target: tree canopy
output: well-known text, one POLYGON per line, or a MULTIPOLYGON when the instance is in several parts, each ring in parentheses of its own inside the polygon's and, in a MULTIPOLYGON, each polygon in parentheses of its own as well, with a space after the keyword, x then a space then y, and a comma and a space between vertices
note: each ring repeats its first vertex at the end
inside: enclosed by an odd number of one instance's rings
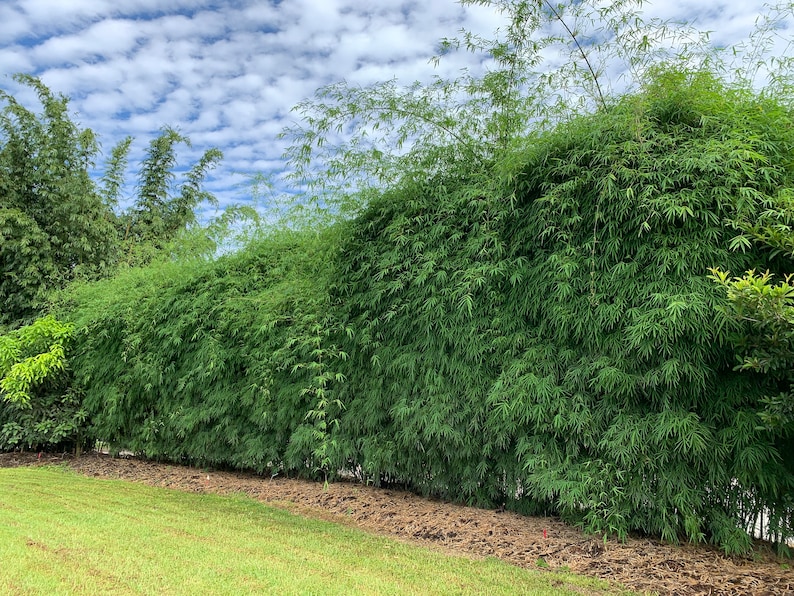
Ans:
POLYGON ((81 128, 70 119, 67 97, 52 93, 39 79, 26 75, 16 75, 16 80, 34 89, 41 105, 41 113, 31 111, 6 92, 0 91, 0 99, 5 103, 0 118, 0 324, 16 324, 27 321, 40 312, 50 291, 62 288, 73 280, 92 280, 112 275, 119 264, 145 263, 169 246, 181 233, 197 223, 195 210, 202 204, 217 204, 214 197, 203 188, 204 179, 223 156, 217 148, 208 149, 186 174, 178 190, 174 188, 177 144, 190 144, 188 138, 167 126, 151 141, 140 169, 137 196, 130 207, 120 207, 120 193, 124 185, 123 175, 132 138, 125 139, 112 150, 102 177, 98 180, 94 173, 99 147, 92 130, 81 128))
POLYGON ((25 108, 7 93, 0 91, 5 106, 0 114, 0 272, 0 324, 31 317, 49 289, 60 287, 77 276, 98 277, 108 270, 117 257, 115 214, 97 190, 89 173, 99 150, 96 140, 90 129, 81 129, 69 119, 67 98, 53 94, 36 78, 18 75, 17 80, 31 86, 36 92, 43 108, 39 115, 25 108))

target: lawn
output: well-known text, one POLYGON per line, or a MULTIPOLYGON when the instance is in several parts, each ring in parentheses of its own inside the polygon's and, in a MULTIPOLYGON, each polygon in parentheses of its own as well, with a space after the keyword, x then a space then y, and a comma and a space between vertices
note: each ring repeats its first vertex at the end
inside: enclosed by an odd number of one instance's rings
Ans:
POLYGON ((612 594, 621 592, 597 580, 565 574, 526 570, 495 560, 452 556, 333 523, 305 518, 242 496, 227 497, 170 490, 121 481, 101 480, 85 477, 64 468, 0 468, 0 593, 5 594, 484 594, 612 594))

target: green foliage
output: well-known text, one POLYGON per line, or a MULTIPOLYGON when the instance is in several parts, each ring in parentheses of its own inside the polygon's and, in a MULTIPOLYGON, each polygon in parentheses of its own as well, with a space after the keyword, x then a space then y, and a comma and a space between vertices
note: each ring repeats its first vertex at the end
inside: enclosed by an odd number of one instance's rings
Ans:
POLYGON ((375 484, 397 483, 425 493, 476 504, 558 514, 592 531, 620 536, 639 531, 672 540, 711 541, 729 552, 744 552, 752 546, 748 531, 763 515, 771 536, 781 542, 792 535, 794 464, 790 427, 771 433, 760 424, 770 383, 734 371, 730 322, 713 314, 725 299, 705 274, 711 268, 749 270, 770 258, 765 251, 732 251, 733 222, 763 213, 766 203, 792 184, 789 162, 794 143, 779 103, 696 70, 655 69, 641 91, 519 143, 486 168, 473 168, 453 150, 442 167, 410 172, 370 202, 358 218, 325 230, 271 233, 216 261, 167 262, 131 269, 109 281, 74 288, 61 308, 80 331, 73 361, 95 436, 151 457, 326 478, 346 469, 375 484))
MULTIPOLYGON (((121 216, 122 228, 122 242, 128 265, 145 264, 164 252, 174 249, 174 244, 179 236, 196 225, 196 209, 203 204, 217 205, 217 199, 203 188, 204 179, 222 158, 222 153, 216 148, 208 149, 185 175, 177 193, 175 191, 176 146, 180 144, 190 145, 190 139, 169 127, 164 127, 160 135, 152 140, 140 168, 138 190, 134 205, 121 216)), ((109 199, 118 192, 119 171, 126 162, 126 154, 129 149, 129 140, 124 140, 114 150, 105 177, 106 193, 109 199)), ((238 207, 231 207, 238 216, 242 213, 238 207)), ((247 210, 245 216, 252 216, 247 210)))
POLYGON ((20 209, 0 208, 0 261, 4 275, 0 279, 0 299, 2 303, 0 310, 0 324, 7 324, 31 315, 36 305, 43 301, 47 290, 57 277, 57 267, 52 258, 53 252, 48 236, 35 221, 20 209))
POLYGON ((729 273, 713 268, 711 279, 725 289, 729 305, 721 308, 722 312, 741 325, 742 333, 737 333, 733 340, 741 359, 737 370, 758 372, 770 377, 779 391, 776 395, 765 397, 762 401, 767 407, 761 414, 761 418, 770 429, 776 429, 789 436, 793 435, 794 419, 794 287, 790 276, 775 284, 769 271, 759 274, 752 270, 739 277, 729 278, 729 273))
POLYGON ((107 205, 114 208, 118 205, 121 189, 124 183, 124 171, 127 166, 127 159, 130 148, 133 141, 133 137, 127 136, 121 141, 111 150, 111 154, 107 161, 105 171, 101 179, 102 191, 102 195, 107 205))
POLYGON ((86 412, 82 407, 79 394, 71 389, 67 355, 74 337, 74 326, 60 321, 50 315, 0 337, 0 450, 15 448, 66 447, 81 447, 85 439, 83 434, 86 412))
MULTIPOLYGON (((347 359, 347 354, 333 344, 329 344, 329 338, 336 329, 332 318, 327 316, 319 317, 315 314, 306 314, 300 324, 293 326, 293 332, 300 332, 293 337, 288 338, 283 347, 273 355, 280 360, 279 366, 292 363, 291 373, 302 371, 308 373, 310 380, 307 386, 300 390, 299 395, 308 400, 309 408, 304 417, 304 423, 294 435, 304 437, 306 443, 302 447, 298 441, 293 441, 292 449, 299 447, 299 453, 309 448, 317 471, 322 472, 327 483, 328 473, 334 475, 332 453, 336 445, 331 433, 339 428, 339 417, 345 405, 335 395, 334 388, 346 380, 343 374, 333 370, 333 365, 347 359)), ((295 459, 294 455, 287 459, 295 459)))
POLYGON ((0 324, 31 318, 48 290, 61 287, 70 280, 80 276, 95 277, 104 273, 114 258, 115 242, 114 215, 96 191, 88 172, 98 151, 92 131, 78 128, 69 118, 67 97, 53 95, 38 79, 19 74, 14 79, 34 89, 42 106, 41 115, 25 108, 7 93, 0 91, 0 98, 5 104, 0 116, 0 271, 0 324))
POLYGON ((462 29, 458 37, 442 40, 441 55, 460 48, 490 58, 496 65, 481 80, 471 79, 471 87, 488 100, 494 110, 495 136, 489 137, 506 143, 525 132, 528 124, 535 128, 540 123, 555 123, 577 114, 606 108, 614 98, 614 86, 621 83, 621 94, 636 92, 647 68, 659 63, 699 63, 708 57, 707 41, 709 36, 686 23, 645 18, 641 13, 645 0, 618 0, 607 5, 589 0, 574 2, 561 2, 517 0, 463 0, 462 5, 485 6, 503 15, 507 24, 488 39, 462 29), (607 70, 625 73, 621 80, 608 78, 607 70))
POLYGON ((108 281, 73 288, 63 307, 77 324, 81 336, 73 359, 78 383, 86 390, 85 402, 96 434, 115 445, 154 457, 277 472, 282 469, 308 475, 335 473, 328 465, 329 435, 340 406, 334 395, 335 386, 344 381, 336 372, 336 362, 345 356, 327 339, 336 325, 328 310, 329 268, 337 241, 331 230, 323 235, 286 233, 265 237, 215 261, 166 262, 129 270, 108 281))
POLYGON ((131 138, 124 139, 112 151, 99 185, 90 177, 99 148, 91 129, 80 129, 68 116, 68 98, 53 94, 39 79, 26 75, 16 75, 15 80, 35 89, 42 107, 41 115, 30 111, 9 94, 0 90, 0 98, 6 105, 0 113, 0 283, 0 324, 16 326, 31 320, 45 310, 49 294, 76 280, 89 280, 111 276, 120 264, 130 265, 187 252, 204 256, 213 254, 232 225, 240 219, 257 219, 253 209, 233 206, 202 230, 195 215, 199 206, 208 204, 218 206, 215 197, 203 189, 203 181, 223 156, 218 149, 210 149, 187 171, 178 189, 174 189, 177 144, 190 144, 188 138, 167 127, 151 142, 140 170, 138 194, 133 206, 121 213, 119 203, 131 138))
POLYGON ((749 269, 765 258, 758 252, 735 253, 728 247, 733 234, 725 220, 761 209, 762 202, 792 184, 788 161, 794 144, 776 106, 766 99, 724 85, 708 73, 659 70, 642 91, 590 116, 577 118, 533 139, 498 165, 503 187, 465 172, 465 164, 427 182, 430 193, 409 182, 386 193, 355 221, 343 254, 349 255, 337 296, 344 322, 355 331, 355 341, 341 348, 350 354, 339 443, 344 454, 374 479, 395 479, 423 491, 490 505, 505 502, 522 509, 554 511, 594 531, 618 534, 641 531, 671 539, 711 540, 730 552, 749 548, 747 530, 766 507, 777 515, 776 536, 791 535, 793 466, 790 435, 772 435, 758 425, 765 385, 733 372, 727 325, 713 318, 722 297, 704 275, 710 266, 749 269))

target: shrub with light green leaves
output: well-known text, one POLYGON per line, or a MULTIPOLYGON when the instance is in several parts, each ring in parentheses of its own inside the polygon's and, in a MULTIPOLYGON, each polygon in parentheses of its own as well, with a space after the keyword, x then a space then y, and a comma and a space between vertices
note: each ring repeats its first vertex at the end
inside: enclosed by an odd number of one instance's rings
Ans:
POLYGON ((720 309, 740 327, 732 339, 737 348, 739 359, 738 369, 767 375, 777 386, 777 392, 764 398, 766 409, 760 415, 770 431, 776 431, 789 436, 794 425, 794 334, 794 290, 791 275, 775 284, 771 272, 758 273, 752 270, 739 277, 730 278, 728 273, 714 268, 711 279, 725 289, 729 305, 720 309))
POLYGON ((52 316, 46 316, 28 325, 0 336, 0 449, 81 448, 86 440, 84 432, 86 412, 81 403, 80 395, 71 385, 71 373, 68 366, 67 355, 74 337, 74 325, 60 321, 52 316))

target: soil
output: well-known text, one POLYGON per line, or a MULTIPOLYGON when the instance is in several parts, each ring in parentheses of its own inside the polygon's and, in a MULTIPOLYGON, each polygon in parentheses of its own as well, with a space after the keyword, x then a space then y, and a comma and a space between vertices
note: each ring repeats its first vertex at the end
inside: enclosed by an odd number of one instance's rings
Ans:
POLYGON ((761 544, 752 557, 729 557, 712 547, 686 544, 677 546, 646 538, 630 538, 624 543, 587 535, 555 518, 522 516, 509 512, 479 509, 425 498, 410 493, 347 482, 336 482, 324 487, 322 483, 207 470, 93 453, 79 457, 29 453, 0 453, 0 467, 64 464, 87 476, 121 479, 179 490, 225 494, 245 493, 258 500, 302 514, 357 526, 381 534, 436 547, 451 552, 477 556, 493 556, 519 566, 536 570, 565 568, 575 573, 615 582, 637 592, 682 595, 773 595, 794 594, 794 562, 777 558, 761 544))

